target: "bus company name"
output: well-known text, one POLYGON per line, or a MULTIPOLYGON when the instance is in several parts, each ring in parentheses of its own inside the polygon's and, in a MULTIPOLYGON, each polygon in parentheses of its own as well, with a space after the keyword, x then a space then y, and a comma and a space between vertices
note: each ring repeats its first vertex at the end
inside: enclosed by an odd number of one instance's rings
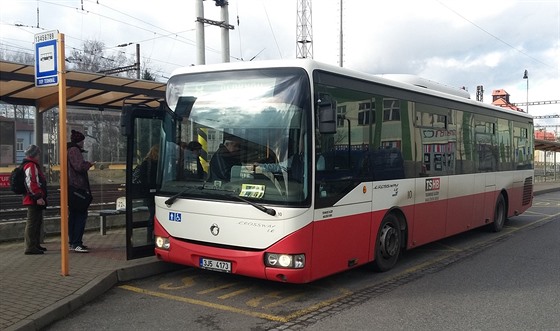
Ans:
POLYGON ((426 179, 425 185, 425 189, 426 193, 425 196, 425 200, 426 202, 431 201, 435 201, 439 200, 440 178, 429 178, 431 179, 426 179))
POLYGON ((426 179, 425 184, 425 191, 435 191, 440 189, 440 178, 429 178, 431 179, 426 179))

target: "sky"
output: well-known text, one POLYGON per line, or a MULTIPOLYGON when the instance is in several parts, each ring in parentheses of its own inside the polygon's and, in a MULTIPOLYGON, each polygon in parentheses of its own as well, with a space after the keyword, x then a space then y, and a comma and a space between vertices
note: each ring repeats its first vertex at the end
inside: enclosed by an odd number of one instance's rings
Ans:
MULTIPOLYGON (((342 0, 310 0, 313 55, 315 60, 340 66, 340 32, 342 27, 343 67, 373 74, 412 74, 457 88, 465 87, 475 100, 477 85, 484 86, 484 103, 491 103, 493 89, 506 89, 513 103, 560 100, 560 0, 394 0, 390 1, 342 0), (522 79, 526 69, 530 79, 522 79)), ((140 44, 141 62, 152 68, 158 81, 165 81, 176 68, 196 64, 195 0, 47 0, 0 0, 0 51, 34 53, 33 35, 53 29, 65 34, 67 56, 74 49, 81 49, 85 40, 103 41, 106 53, 125 52, 134 62, 135 46, 115 47, 124 43, 140 44)), ((240 61, 278 59, 294 59, 296 55, 298 0, 229 0, 229 23, 235 27, 230 32, 230 62, 240 61)), ((217 26, 205 26, 206 64, 221 62, 221 33, 217 26)), ((560 104, 529 106, 529 112, 535 116, 560 115, 560 104)), ((204 18, 221 21, 220 8, 211 0, 204 2, 204 18)), ((560 119, 536 120, 537 125, 560 125, 560 119)))

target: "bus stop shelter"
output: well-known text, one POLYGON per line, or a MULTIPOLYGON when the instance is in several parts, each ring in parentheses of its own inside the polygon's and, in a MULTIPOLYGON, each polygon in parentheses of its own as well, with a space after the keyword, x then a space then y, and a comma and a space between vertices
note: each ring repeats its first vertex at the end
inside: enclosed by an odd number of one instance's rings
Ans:
MULTIPOLYGON (((154 108, 158 107, 165 96, 166 83, 127 78, 98 73, 83 72, 68 70, 64 72, 64 85, 53 86, 36 87, 35 66, 4 61, 0 61, 0 101, 9 104, 31 106, 35 107, 34 133, 36 145, 43 146, 43 113, 56 107, 65 110, 66 106, 79 109, 121 110, 125 102, 129 105, 143 105, 154 108), (66 101, 63 109, 59 104, 59 92, 66 101)), ((64 163, 61 159, 61 203, 65 202, 64 197, 64 186, 65 170, 64 163)), ((62 258, 62 275, 68 275, 67 259, 63 253, 62 258)), ((59 123, 65 123, 67 119, 65 114, 60 116, 59 123)), ((65 209, 61 209, 61 220, 65 218, 65 209)), ((64 127, 64 130, 60 129, 59 133, 63 138, 66 131, 64 127)), ((58 142, 63 145, 64 138, 58 142)), ((15 131, 12 136, 15 140, 15 131)))
MULTIPOLYGON (((66 84, 67 106, 90 107, 102 109, 121 109, 124 99, 130 99, 130 103, 143 103, 153 106, 157 106, 156 102, 151 103, 146 100, 134 100, 130 98, 163 99, 165 95, 166 83, 112 76, 104 74, 67 70, 66 75, 66 84)), ((31 65, 0 61, 0 101, 13 104, 35 106, 39 114, 58 105, 58 86, 40 87, 35 87, 35 67, 31 65)))
MULTIPOLYGON (((120 110, 125 100, 129 104, 144 104, 155 108, 158 104, 157 100, 163 100, 165 96, 166 83, 112 76, 106 74, 66 70, 66 94, 67 106, 74 107, 104 110, 109 109, 120 110)), ((35 106, 35 115, 34 128, 36 145, 43 146, 43 112, 58 106, 58 86, 40 87, 35 87, 35 69, 34 65, 23 64, 4 61, 0 61, 0 101, 10 104, 30 106, 35 106)))

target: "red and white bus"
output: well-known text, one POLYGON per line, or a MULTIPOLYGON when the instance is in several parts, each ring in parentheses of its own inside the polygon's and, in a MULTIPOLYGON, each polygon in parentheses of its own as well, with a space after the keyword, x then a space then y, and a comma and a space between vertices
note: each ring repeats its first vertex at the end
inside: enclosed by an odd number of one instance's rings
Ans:
POLYGON ((175 71, 167 84, 166 102, 174 119, 161 130, 154 220, 155 254, 162 260, 195 267, 283 282, 304 283, 366 264, 382 272, 393 267, 403 249, 409 249, 482 226, 500 232, 507 217, 522 213, 531 206, 533 193, 533 121, 531 116, 470 100, 466 92, 459 90, 454 93, 436 88, 366 74, 309 60, 232 63, 189 67, 175 71), (191 152, 186 146, 200 146, 200 151, 191 152))

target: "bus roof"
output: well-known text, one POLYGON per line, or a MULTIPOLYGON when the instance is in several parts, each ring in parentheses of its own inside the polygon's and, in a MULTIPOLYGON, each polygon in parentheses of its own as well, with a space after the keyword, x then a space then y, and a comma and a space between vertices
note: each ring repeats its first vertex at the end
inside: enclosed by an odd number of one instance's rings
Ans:
POLYGON ((469 93, 464 90, 459 89, 413 75, 401 74, 384 74, 376 75, 320 62, 310 59, 290 59, 288 60, 266 60, 222 63, 184 67, 176 69, 172 72, 171 77, 178 75, 193 73, 200 73, 217 71, 255 69, 266 68, 298 67, 302 68, 311 74, 315 70, 321 70, 373 82, 378 84, 392 86, 422 94, 426 94, 472 105, 485 108, 489 110, 496 111, 532 119, 533 117, 527 113, 519 112, 489 104, 484 103, 470 99, 469 93))

